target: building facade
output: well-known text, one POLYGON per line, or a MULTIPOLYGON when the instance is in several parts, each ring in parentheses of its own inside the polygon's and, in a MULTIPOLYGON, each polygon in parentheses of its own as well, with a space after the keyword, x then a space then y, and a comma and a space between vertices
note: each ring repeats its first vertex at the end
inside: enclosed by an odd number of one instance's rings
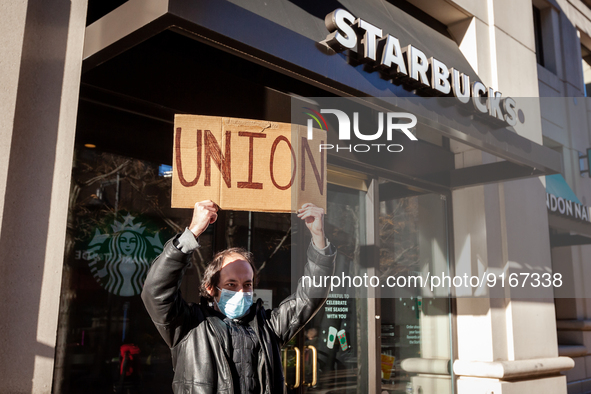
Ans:
MULTIPOLYGON (((0 264, 0 333, 0 393, 168 392, 172 377, 170 351, 159 337, 139 298, 144 275, 166 240, 187 225, 191 212, 170 207, 174 114, 198 114, 291 123, 296 108, 322 105, 322 98, 363 97, 367 114, 411 107, 419 120, 415 132, 418 141, 403 153, 381 161, 353 152, 327 152, 327 234, 339 251, 336 271, 355 275, 378 275, 432 271, 479 276, 488 273, 559 272, 564 286, 544 287, 526 297, 517 287, 470 297, 428 296, 390 298, 363 288, 331 295, 326 305, 283 352, 287 392, 444 393, 591 393, 591 307, 587 302, 589 220, 566 212, 568 203, 585 210, 591 191, 587 150, 590 146, 587 92, 591 47, 591 5, 581 0, 416 0, 311 2, 280 0, 274 2, 155 0, 44 2, 8 1, 2 8, 2 142, 0 264), (344 9, 360 40, 369 22, 379 37, 394 36, 407 51, 417 49, 484 86, 481 97, 499 92, 519 103, 512 124, 487 123, 474 114, 428 98, 436 95, 436 88, 388 72, 368 50, 367 36, 350 49, 330 44, 335 10, 344 9)), ((255 295, 274 308, 290 293, 292 279, 300 274, 297 263, 288 270, 285 263, 306 239, 289 214, 225 211, 203 237, 182 285, 184 298, 197 302, 201 273, 215 251, 231 246, 245 246, 255 254, 260 276, 255 295)), ((338 135, 328 133, 328 143, 339 144, 338 135)))

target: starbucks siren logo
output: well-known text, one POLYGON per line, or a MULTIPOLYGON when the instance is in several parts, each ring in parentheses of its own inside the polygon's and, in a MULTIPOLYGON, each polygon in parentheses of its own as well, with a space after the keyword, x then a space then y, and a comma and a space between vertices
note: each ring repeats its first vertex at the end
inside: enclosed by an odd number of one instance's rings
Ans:
POLYGON ((163 251, 163 246, 159 237, 159 231, 154 232, 152 236, 146 235, 146 226, 142 226, 142 222, 134 223, 135 217, 127 213, 122 223, 116 220, 110 225, 112 233, 107 232, 103 233, 97 228, 94 235, 87 248, 86 254, 92 274, 100 285, 111 293, 121 296, 134 296, 140 294, 144 281, 152 260, 163 251))

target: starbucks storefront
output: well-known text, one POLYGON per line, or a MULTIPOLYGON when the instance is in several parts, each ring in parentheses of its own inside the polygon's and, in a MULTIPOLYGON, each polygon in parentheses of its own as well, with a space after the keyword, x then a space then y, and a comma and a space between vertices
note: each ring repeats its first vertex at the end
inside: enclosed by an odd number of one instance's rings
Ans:
MULTIPOLYGON (((165 242, 189 223, 191 211, 170 207, 174 114, 196 114, 295 123, 297 108, 323 108, 323 98, 377 97, 356 102, 360 118, 395 110, 416 114, 418 122, 412 144, 403 134, 393 136, 389 143, 405 146, 402 152, 375 155, 350 149, 327 149, 327 196, 326 235, 338 250, 336 272, 352 276, 396 276, 428 272, 453 273, 454 249, 452 194, 456 189, 561 171, 559 156, 510 130, 506 124, 491 124, 436 99, 414 98, 433 95, 433 91, 393 82, 351 58, 353 52, 336 53, 319 43, 329 34, 322 19, 333 10, 281 1, 268 8, 243 2, 158 0, 147 5, 131 0, 88 25, 79 103, 53 387, 55 393, 170 393, 173 370, 169 350, 146 313, 139 295, 150 262, 162 249, 165 242), (469 148, 491 158, 488 164, 462 167, 457 164, 456 151, 469 148)), ((353 287, 331 294, 324 307, 282 352, 287 393, 456 393, 456 378, 452 365, 457 356, 456 302, 447 294, 421 293, 397 298, 370 286, 353 287)), ((181 288, 186 301, 198 302, 198 287, 205 268, 216 251, 239 245, 254 253, 259 275, 254 294, 272 309, 291 293, 293 279, 301 275, 301 265, 291 259, 309 240, 290 214, 223 210, 217 223, 202 236, 181 288)), ((389 19, 369 7, 340 2, 350 13, 368 20, 399 39, 403 45, 413 45, 478 81, 478 78, 453 41, 404 13, 389 19)), ((341 146, 336 119, 325 114, 329 145, 341 146)))

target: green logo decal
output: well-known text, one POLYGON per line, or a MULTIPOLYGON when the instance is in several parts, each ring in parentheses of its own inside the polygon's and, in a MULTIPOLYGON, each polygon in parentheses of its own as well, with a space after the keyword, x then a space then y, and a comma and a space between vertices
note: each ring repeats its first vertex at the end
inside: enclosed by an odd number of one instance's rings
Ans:
POLYGON ((102 232, 97 227, 92 239, 89 243, 85 254, 92 274, 100 285, 109 292, 121 296, 134 296, 140 293, 151 262, 156 256, 162 252, 163 246, 159 236, 159 231, 149 231, 142 222, 133 223, 136 217, 128 213, 126 216, 122 217, 123 221, 114 220, 111 224, 106 226, 106 231, 102 232))

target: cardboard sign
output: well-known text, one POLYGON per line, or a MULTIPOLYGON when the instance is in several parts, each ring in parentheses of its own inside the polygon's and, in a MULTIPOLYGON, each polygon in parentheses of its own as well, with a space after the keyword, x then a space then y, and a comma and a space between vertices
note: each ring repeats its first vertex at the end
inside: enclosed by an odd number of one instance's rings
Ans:
POLYGON ((233 118, 190 115, 175 115, 175 122, 172 188, 172 207, 193 209, 195 202, 211 199, 223 209, 274 212, 289 212, 305 203, 310 202, 326 210, 327 178, 327 153, 320 150, 320 145, 327 142, 326 131, 314 129, 309 140, 307 127, 285 123, 233 118))

